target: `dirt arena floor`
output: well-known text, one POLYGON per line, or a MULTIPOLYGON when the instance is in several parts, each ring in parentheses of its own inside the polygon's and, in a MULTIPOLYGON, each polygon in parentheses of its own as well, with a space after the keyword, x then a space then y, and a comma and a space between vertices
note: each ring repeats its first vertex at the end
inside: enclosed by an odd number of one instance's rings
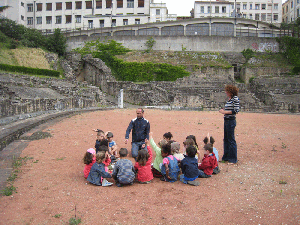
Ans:
MULTIPOLYGON (((81 224, 268 224, 300 224, 300 115, 239 113, 237 117, 236 138, 238 146, 238 164, 232 165, 220 163, 221 173, 206 179, 198 179, 200 186, 192 186, 184 184, 179 181, 172 183, 163 182, 156 178, 149 184, 134 183, 132 186, 118 187, 114 185, 109 187, 101 187, 88 184, 83 175, 84 165, 82 159, 84 154, 88 148, 95 146, 96 133, 91 130, 97 128, 107 131, 112 131, 119 147, 126 147, 130 150, 130 144, 124 145, 125 131, 131 119, 136 117, 135 109, 100 111, 73 116, 48 127, 42 131, 51 133, 52 137, 31 141, 20 156, 30 158, 21 167, 17 178, 12 185, 17 188, 17 192, 10 196, 2 196, 0 206, 0 224, 68 224, 69 219, 75 216, 81 219, 81 224)), ((157 143, 165 132, 172 132, 174 139, 182 144, 186 136, 192 134, 196 136, 198 144, 202 146, 202 141, 208 131, 216 140, 215 146, 218 150, 221 158, 223 154, 223 116, 217 112, 175 111, 167 111, 151 109, 146 109, 144 116, 151 124, 151 130, 154 134, 154 139, 157 143)))

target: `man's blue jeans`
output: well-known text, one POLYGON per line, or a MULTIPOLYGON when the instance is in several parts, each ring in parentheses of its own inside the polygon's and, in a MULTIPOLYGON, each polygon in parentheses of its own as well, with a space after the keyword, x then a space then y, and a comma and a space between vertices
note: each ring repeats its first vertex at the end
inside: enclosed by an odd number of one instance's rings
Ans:
POLYGON ((224 154, 222 158, 222 160, 231 162, 232 163, 237 163, 237 145, 235 139, 234 132, 236 125, 236 121, 235 119, 233 120, 224 120, 224 154))
MULTIPOLYGON (((143 144, 145 144, 145 142, 132 142, 132 146, 131 150, 132 156, 133 158, 137 159, 139 149, 140 151, 141 149, 143 144)), ((147 150, 147 147, 143 148, 147 150)))

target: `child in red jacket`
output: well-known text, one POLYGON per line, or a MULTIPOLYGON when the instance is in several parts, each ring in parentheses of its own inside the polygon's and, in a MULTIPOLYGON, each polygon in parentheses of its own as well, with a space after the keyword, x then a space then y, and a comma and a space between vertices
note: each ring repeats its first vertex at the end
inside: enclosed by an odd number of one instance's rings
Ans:
POLYGON ((213 169, 216 168, 217 164, 217 160, 214 153, 213 152, 213 147, 211 143, 204 145, 204 149, 205 153, 201 163, 198 167, 200 172, 199 178, 210 178, 213 173, 213 169))
POLYGON ((84 156, 83 160, 84 164, 86 164, 84 168, 84 177, 86 180, 90 172, 91 168, 96 161, 95 153, 96 155, 96 153, 94 149, 93 148, 89 148, 91 149, 88 149, 84 156))
POLYGON ((146 138, 145 143, 147 146, 147 150, 143 149, 143 145, 142 147, 142 151, 141 149, 138 153, 137 161, 134 166, 134 167, 137 172, 137 181, 138 179, 139 183, 146 184, 150 183, 153 178, 153 174, 151 169, 152 157, 153 156, 152 151, 149 140, 147 140, 146 138))

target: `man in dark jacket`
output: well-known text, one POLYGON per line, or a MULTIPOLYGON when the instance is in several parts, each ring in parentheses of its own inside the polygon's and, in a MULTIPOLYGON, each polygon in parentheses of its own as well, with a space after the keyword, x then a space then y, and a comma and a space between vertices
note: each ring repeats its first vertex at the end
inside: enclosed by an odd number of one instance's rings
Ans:
MULTIPOLYGON (((125 140, 125 144, 127 144, 131 130, 132 130, 132 146, 131 150, 132 156, 133 158, 137 159, 139 149, 140 151, 142 147, 145 143, 145 139, 149 139, 150 125, 149 121, 147 120, 143 117, 145 111, 141 108, 136 109, 137 117, 138 118, 132 119, 126 131, 125 140)), ((143 148, 146 149, 146 146, 143 148)))

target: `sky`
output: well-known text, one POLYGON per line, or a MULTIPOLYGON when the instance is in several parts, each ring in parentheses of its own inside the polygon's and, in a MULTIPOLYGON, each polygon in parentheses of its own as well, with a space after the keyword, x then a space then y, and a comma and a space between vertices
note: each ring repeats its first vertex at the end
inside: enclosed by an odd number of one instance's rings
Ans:
MULTIPOLYGON (((190 16, 190 11, 194 8, 194 4, 195 0, 154 0, 154 3, 166 3, 166 5, 168 9, 168 13, 171 14, 177 14, 177 16, 190 16)), ((287 0, 282 0, 282 4, 283 3, 287 0)), ((200 1, 204 1, 206 0, 202 0, 200 1)), ((216 0, 211 0, 214 1, 216 0)))

